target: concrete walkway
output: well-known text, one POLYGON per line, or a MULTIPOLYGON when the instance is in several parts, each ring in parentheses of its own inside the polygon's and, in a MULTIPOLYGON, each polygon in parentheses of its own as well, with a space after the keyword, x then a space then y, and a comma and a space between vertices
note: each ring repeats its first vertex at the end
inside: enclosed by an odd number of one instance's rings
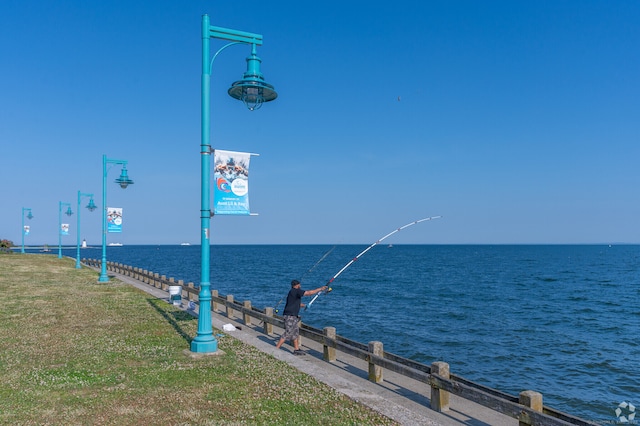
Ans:
MULTIPOLYGON (((337 360, 331 363, 322 360, 323 350, 321 344, 303 338, 301 348, 306 351, 307 356, 296 356, 292 354, 292 347, 286 344, 280 349, 275 349, 275 344, 283 330, 274 326, 274 335, 270 336, 263 333, 262 326, 257 324, 244 325, 240 316, 231 318, 212 311, 212 326, 221 331, 225 324, 233 324, 238 330, 228 332, 222 331, 266 353, 270 354, 333 388, 354 400, 371 408, 403 425, 421 425, 518 426, 517 420, 451 394, 449 412, 440 413, 430 409, 430 387, 407 377, 385 370, 383 383, 376 384, 368 380, 368 364, 360 359, 336 351, 337 360)), ((169 296, 167 292, 120 274, 109 272, 109 275, 134 286, 158 298, 168 300, 169 296)))

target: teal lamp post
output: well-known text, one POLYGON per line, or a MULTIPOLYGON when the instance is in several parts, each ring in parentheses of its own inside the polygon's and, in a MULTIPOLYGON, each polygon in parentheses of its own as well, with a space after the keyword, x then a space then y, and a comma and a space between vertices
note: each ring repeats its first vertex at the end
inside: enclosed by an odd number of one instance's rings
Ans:
POLYGON ((80 219, 81 215, 81 201, 82 197, 90 197, 90 201, 86 207, 92 213, 97 207, 94 202, 93 198, 93 194, 83 193, 80 191, 78 191, 77 226, 77 244, 76 263, 75 268, 81 268, 80 261, 80 242, 81 236, 80 227, 81 223, 80 219))
POLYGON ((59 224, 58 229, 59 241, 58 254, 58 258, 62 258, 61 244, 63 232, 62 229, 62 211, 64 206, 67 206, 67 209, 65 213, 67 216, 71 216, 73 213, 71 209, 71 203, 59 202, 59 224))
POLYGON ((29 220, 33 218, 33 216, 31 212, 31 208, 24 208, 23 206, 22 211, 22 242, 21 253, 25 253, 24 244, 24 239, 26 232, 24 223, 25 213, 25 212, 29 212, 26 216, 29 220))
POLYGON ((135 183, 128 177, 127 169, 126 166, 128 162, 124 160, 109 159, 106 155, 103 155, 103 181, 102 202, 103 206, 102 223, 102 252, 101 271, 98 282, 102 283, 109 282, 106 266, 107 261, 106 256, 107 215, 107 204, 106 197, 107 187, 106 183, 109 164, 115 164, 122 165, 121 174, 115 181, 122 189, 126 189, 128 185, 135 183))
POLYGON ((261 59, 257 56, 256 47, 262 44, 262 35, 211 26, 208 15, 202 15, 202 69, 201 92, 201 276, 199 296, 199 311, 197 336, 191 341, 191 351, 198 353, 211 353, 217 351, 217 341, 213 336, 211 317, 210 260, 210 220, 212 216, 210 202, 210 159, 211 155, 210 134, 210 80, 212 65, 218 54, 228 47, 237 44, 247 44, 251 46, 251 52, 247 60, 247 71, 243 74, 243 79, 235 82, 228 91, 229 96, 242 101, 251 110, 259 109, 263 103, 276 99, 277 95, 272 85, 266 83, 260 71, 261 59), (210 52, 210 38, 222 39, 230 42, 219 49, 211 59, 210 52))

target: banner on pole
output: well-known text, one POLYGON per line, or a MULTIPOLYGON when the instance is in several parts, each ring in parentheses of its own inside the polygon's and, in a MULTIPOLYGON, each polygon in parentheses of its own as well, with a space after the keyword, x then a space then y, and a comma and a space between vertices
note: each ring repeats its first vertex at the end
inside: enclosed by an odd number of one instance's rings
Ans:
POLYGON ((122 216, 123 208, 117 208, 107 207, 107 232, 112 233, 122 233, 122 216))
POLYGON ((64 236, 69 235, 69 224, 62 223, 61 225, 60 234, 64 236))
POLYGON ((26 225, 24 227, 24 234, 25 236, 29 235, 30 230, 30 226, 26 225))
POLYGON ((214 214, 233 215, 250 215, 248 187, 248 180, 250 157, 250 153, 219 150, 214 150, 214 214))

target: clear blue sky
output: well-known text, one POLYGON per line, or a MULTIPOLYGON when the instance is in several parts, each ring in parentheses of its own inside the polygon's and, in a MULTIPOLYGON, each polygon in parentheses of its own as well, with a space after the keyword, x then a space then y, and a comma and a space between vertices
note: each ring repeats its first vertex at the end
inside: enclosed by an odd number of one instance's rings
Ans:
MULTIPOLYGON (((108 205, 124 208, 124 233, 109 235, 109 240, 130 244, 200 243, 200 131, 201 15, 208 14, 213 25, 263 34, 265 44, 258 49, 266 81, 274 85, 280 97, 254 113, 226 94, 229 85, 242 77, 249 46, 234 46, 224 51, 213 64, 211 145, 215 148, 260 153, 252 158, 249 183, 252 217, 214 216, 211 244, 280 243, 370 243, 397 227, 426 216, 443 215, 441 220, 419 224, 393 236, 393 243, 640 243, 640 2, 636 1, 366 1, 280 2, 148 1, 54 1, 4 0, 0 17, 0 179, 2 187, 0 237, 21 242, 21 207, 32 207, 31 233, 26 244, 57 243, 58 201, 70 202, 77 211, 77 191, 92 192, 101 208, 102 156, 128 160, 129 175, 136 183, 124 191, 114 184, 120 167, 109 170, 108 205)), ((97 245, 101 238, 101 211, 82 210, 82 237, 97 245)), ((63 244, 76 244, 76 215, 66 219, 72 227, 63 244)), ((212 52, 224 43, 212 39, 212 52)))

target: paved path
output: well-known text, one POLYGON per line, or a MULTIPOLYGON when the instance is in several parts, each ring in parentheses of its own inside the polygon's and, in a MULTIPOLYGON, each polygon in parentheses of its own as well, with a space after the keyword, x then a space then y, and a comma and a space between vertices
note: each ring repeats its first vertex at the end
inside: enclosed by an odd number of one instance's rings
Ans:
MULTIPOLYGON (((231 324, 238 328, 234 331, 224 332, 291 365, 353 399, 404 425, 414 426, 421 425, 518 426, 517 420, 451 394, 450 404, 451 409, 443 414, 429 409, 430 388, 424 384, 395 373, 384 370, 384 383, 376 384, 368 380, 368 364, 360 359, 336 351, 337 360, 332 363, 322 360, 323 348, 319 343, 303 338, 301 348, 307 352, 307 356, 296 356, 292 354, 292 347, 286 344, 280 349, 274 348, 282 330, 274 326, 274 336, 267 336, 257 324, 245 325, 240 316, 232 318, 212 311, 212 324, 214 328, 222 330, 224 324, 231 324)), ((168 301, 169 293, 120 274, 109 272, 109 274, 154 296, 168 301)))

